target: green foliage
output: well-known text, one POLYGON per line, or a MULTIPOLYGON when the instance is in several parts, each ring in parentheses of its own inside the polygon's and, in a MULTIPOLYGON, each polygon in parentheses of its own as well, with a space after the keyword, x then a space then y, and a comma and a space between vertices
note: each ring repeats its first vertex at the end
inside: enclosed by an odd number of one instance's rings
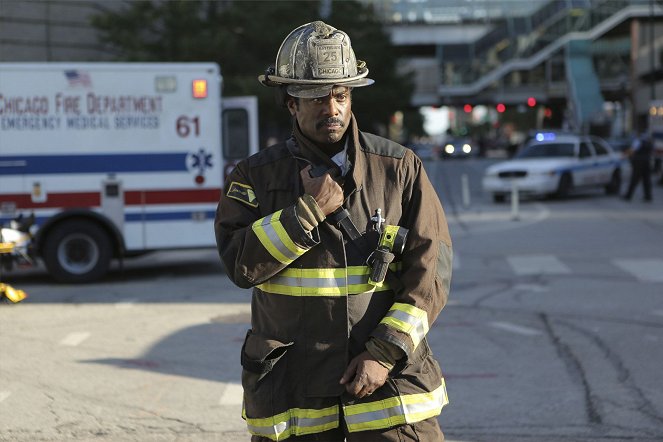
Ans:
MULTIPOLYGON (((162 2, 132 1, 122 10, 102 13, 93 18, 93 25, 100 31, 103 40, 116 54, 119 61, 215 61, 221 66, 224 82, 224 95, 258 95, 260 104, 261 137, 264 141, 267 136, 284 137, 290 130, 290 117, 288 112, 275 104, 274 91, 261 85, 256 78, 274 63, 279 46, 288 33, 301 24, 320 19, 319 12, 320 2, 311 0, 289 1, 232 1, 172 0, 162 2)), ((398 109, 406 113, 405 123, 410 133, 421 133, 421 120, 408 108, 413 86, 409 78, 396 74, 396 57, 388 36, 369 8, 355 1, 333 1, 331 16, 325 21, 349 34, 357 58, 366 61, 370 71, 369 76, 377 81, 374 86, 356 89, 354 93, 353 110, 363 130, 385 132, 391 114, 398 109)))

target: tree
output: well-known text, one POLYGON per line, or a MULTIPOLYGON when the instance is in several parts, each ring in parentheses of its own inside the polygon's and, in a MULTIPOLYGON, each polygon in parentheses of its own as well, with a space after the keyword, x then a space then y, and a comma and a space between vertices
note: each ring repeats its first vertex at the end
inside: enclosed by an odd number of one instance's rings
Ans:
MULTIPOLYGON (((123 61, 216 61, 221 67, 224 83, 224 95, 258 95, 260 104, 261 137, 264 142, 268 136, 284 137, 289 131, 290 118, 289 113, 274 104, 274 91, 259 84, 256 77, 274 63, 277 51, 282 41, 295 26, 319 19, 320 1, 254 1, 173 0, 169 1, 130 1, 123 10, 104 12, 94 17, 92 23, 100 32, 103 42, 123 61)), ((413 86, 408 77, 397 75, 395 52, 382 26, 369 7, 355 1, 338 1, 333 3, 331 16, 326 22, 350 34, 354 51, 358 58, 366 61, 370 71, 369 76, 376 80, 376 86, 356 90, 353 109, 362 129, 384 132, 393 111, 400 110, 406 114, 405 122, 412 124, 410 130, 421 131, 422 121, 411 116, 415 113, 408 109, 413 86)))

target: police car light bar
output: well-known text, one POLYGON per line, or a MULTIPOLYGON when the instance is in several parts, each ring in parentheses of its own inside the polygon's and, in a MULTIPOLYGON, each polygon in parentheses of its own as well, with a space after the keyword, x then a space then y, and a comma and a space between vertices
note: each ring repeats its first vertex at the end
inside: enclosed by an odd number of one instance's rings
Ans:
POLYGON ((537 133, 535 137, 536 140, 540 142, 543 141, 550 141, 555 140, 556 136, 555 133, 549 132, 545 132, 547 133, 537 133))

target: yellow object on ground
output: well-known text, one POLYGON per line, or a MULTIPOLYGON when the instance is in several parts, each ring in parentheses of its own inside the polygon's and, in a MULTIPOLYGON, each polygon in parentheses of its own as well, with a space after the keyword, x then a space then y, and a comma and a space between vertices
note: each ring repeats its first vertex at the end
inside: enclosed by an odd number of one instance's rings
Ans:
POLYGON ((4 296, 8 298, 11 302, 16 303, 21 301, 27 297, 27 294, 22 290, 16 289, 7 284, 0 283, 0 297, 4 296))
POLYGON ((0 242, 0 253, 10 253, 13 251, 14 245, 15 244, 9 243, 0 242))
MULTIPOLYGON (((4 296, 12 302, 17 303, 25 299, 28 295, 22 290, 16 289, 7 284, 0 283, 0 299, 4 296)), ((12 253, 15 244, 9 243, 0 242, 0 254, 5 253, 12 253)))

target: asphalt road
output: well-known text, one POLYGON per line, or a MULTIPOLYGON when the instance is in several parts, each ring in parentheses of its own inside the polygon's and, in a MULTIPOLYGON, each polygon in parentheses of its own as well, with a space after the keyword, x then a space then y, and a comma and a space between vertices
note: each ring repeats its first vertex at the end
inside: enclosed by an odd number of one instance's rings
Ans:
MULTIPOLYGON (((663 349, 663 187, 655 187, 654 203, 625 202, 593 190, 566 200, 523 201, 515 215, 508 204, 495 205, 480 190, 479 181, 486 160, 427 162, 426 167, 444 204, 454 243, 454 272, 450 302, 429 332, 430 343, 444 370, 451 402, 439 418, 448 440, 460 442, 647 441, 663 441, 663 390, 660 383, 663 349), (469 191, 463 196, 463 181, 469 191)), ((241 416, 239 350, 249 322, 249 292, 234 287, 225 276, 214 250, 158 253, 127 261, 99 283, 84 285, 56 285, 40 268, 15 272, 5 279, 30 295, 19 305, 0 304, 0 441, 249 441, 241 416)))

